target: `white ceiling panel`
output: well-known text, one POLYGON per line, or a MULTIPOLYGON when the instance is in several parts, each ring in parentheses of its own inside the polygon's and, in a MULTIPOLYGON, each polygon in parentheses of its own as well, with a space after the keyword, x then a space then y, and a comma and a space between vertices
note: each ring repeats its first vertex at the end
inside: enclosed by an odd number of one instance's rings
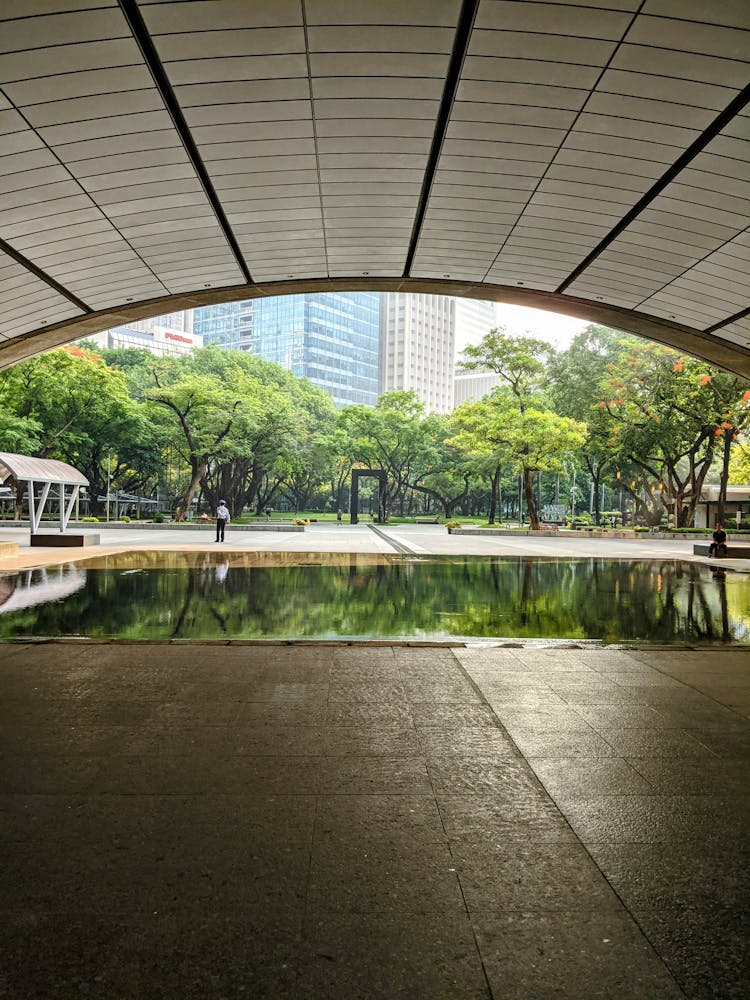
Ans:
POLYGON ((472 25, 472 4, 454 0, 307 0, 142 1, 139 18, 113 0, 9 1, 0 9, 0 240, 20 258, 6 278, 5 294, 18 296, 0 327, 0 338, 49 312, 47 323, 148 298, 234 284, 345 276, 466 280, 586 298, 705 330, 742 347, 750 338, 743 319, 750 287, 750 123, 746 99, 750 70, 750 25, 746 7, 733 0, 605 0, 478 0, 472 25))

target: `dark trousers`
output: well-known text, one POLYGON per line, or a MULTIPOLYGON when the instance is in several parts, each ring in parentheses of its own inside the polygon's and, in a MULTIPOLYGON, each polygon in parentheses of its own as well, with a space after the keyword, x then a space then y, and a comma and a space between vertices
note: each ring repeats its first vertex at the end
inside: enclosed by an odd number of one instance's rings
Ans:
POLYGON ((221 518, 217 518, 216 523, 216 541, 224 541, 224 537, 226 522, 226 520, 221 518))

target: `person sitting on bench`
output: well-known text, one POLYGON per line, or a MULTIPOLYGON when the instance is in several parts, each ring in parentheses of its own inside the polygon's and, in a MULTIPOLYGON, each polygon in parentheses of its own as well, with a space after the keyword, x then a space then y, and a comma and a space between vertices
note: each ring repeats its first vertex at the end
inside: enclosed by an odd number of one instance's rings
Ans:
POLYGON ((712 536, 713 540, 709 547, 709 556, 715 555, 716 556, 727 556, 727 535, 721 524, 717 524, 712 536))

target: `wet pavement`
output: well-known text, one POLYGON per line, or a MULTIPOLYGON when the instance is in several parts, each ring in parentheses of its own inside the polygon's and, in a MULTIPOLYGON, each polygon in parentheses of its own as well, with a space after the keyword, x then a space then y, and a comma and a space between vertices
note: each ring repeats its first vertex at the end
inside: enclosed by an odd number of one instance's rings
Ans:
POLYGON ((197 998, 483 1000, 660 1000, 746 997, 750 656, 743 650, 717 651, 301 645, 66 643, 0 645, 0 846, 3 856, 0 997, 197 998))

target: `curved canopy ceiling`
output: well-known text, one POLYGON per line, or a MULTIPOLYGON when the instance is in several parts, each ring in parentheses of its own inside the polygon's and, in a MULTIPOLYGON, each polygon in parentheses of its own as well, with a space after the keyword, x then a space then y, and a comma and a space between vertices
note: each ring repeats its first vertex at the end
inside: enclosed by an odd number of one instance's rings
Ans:
POLYGON ((116 323, 189 305, 316 288, 400 288, 523 302, 604 322, 673 344, 750 376, 750 182, 750 8, 745 0, 612 0, 554 3, 529 0, 62 0, 5 0, 0 7, 0 366, 116 323))

